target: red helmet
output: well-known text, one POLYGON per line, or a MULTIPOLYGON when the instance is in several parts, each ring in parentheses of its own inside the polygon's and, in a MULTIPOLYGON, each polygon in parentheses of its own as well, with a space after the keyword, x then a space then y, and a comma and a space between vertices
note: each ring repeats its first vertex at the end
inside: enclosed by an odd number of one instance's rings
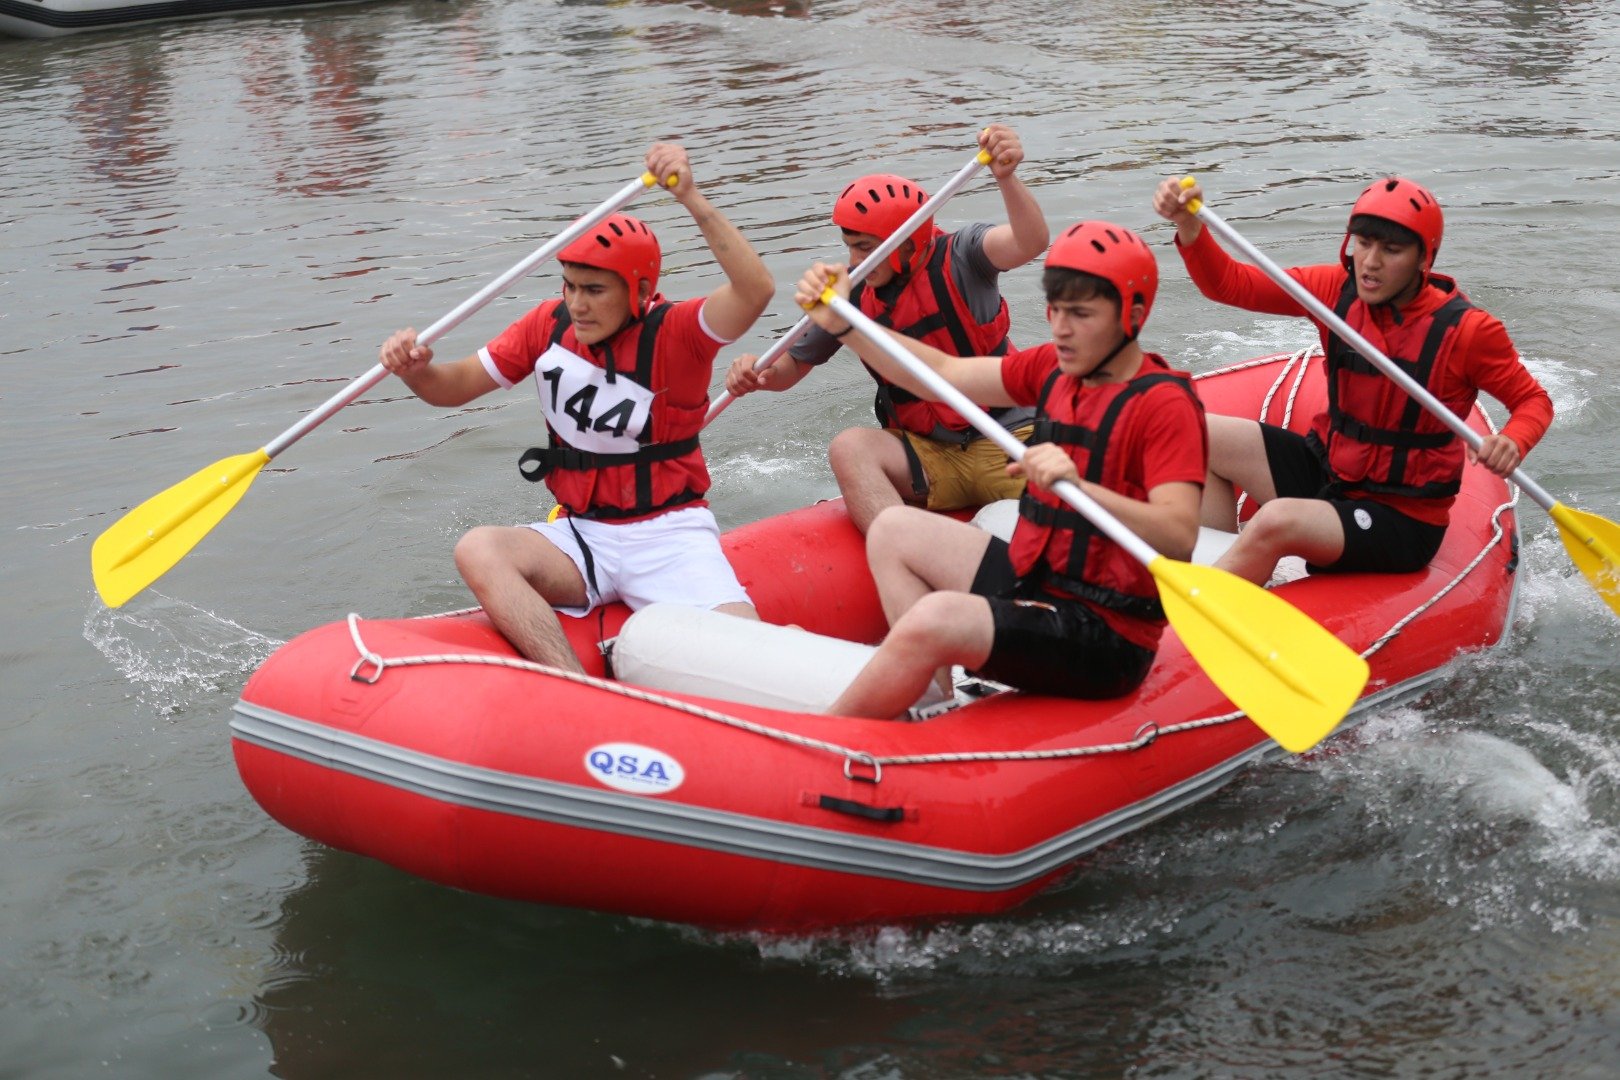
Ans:
POLYGON ((579 264, 615 273, 625 281, 629 289, 631 307, 638 317, 644 314, 652 295, 656 293, 661 263, 661 250, 655 236, 643 222, 627 215, 615 213, 609 216, 563 249, 558 256, 559 262, 579 264), (642 280, 650 284, 648 302, 641 301, 639 285, 642 280))
MULTIPOLYGON (((889 239, 929 198, 921 187, 908 179, 894 174, 871 174, 858 179, 845 188, 835 203, 832 218, 834 223, 844 230, 875 235, 881 240, 889 239)), ((923 221, 911 235, 918 240, 917 249, 919 257, 933 233, 933 222, 930 218, 923 221)), ((890 264, 897 273, 905 269, 897 255, 890 255, 890 264)))
MULTIPOLYGON (((1399 177, 1388 177, 1374 182, 1365 189, 1352 207, 1351 218, 1361 215, 1374 216, 1405 227, 1418 236, 1423 246, 1423 271, 1431 269, 1441 243, 1443 231, 1443 215, 1440 205, 1431 192, 1413 181, 1399 177)), ((1348 230, 1341 246, 1341 261, 1348 264, 1349 236, 1348 230)))
POLYGON ((1100 277, 1110 282, 1118 291, 1121 299, 1120 321, 1123 332, 1131 339, 1139 334, 1153 305, 1158 283, 1158 267, 1153 251, 1135 233, 1121 226, 1102 221, 1082 221, 1062 232, 1052 244, 1045 260, 1046 267, 1076 270, 1100 277), (1141 323, 1131 324, 1131 307, 1140 302, 1144 308, 1141 323))

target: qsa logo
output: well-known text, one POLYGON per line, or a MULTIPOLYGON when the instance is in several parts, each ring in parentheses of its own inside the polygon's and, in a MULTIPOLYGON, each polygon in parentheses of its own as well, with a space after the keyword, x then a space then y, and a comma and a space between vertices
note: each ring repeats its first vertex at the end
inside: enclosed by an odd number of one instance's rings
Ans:
POLYGON ((664 794, 674 790, 684 781, 684 769, 677 760, 661 751, 641 745, 628 743, 610 743, 596 746, 586 753, 584 760, 588 772, 601 783, 617 790, 638 794, 664 794))

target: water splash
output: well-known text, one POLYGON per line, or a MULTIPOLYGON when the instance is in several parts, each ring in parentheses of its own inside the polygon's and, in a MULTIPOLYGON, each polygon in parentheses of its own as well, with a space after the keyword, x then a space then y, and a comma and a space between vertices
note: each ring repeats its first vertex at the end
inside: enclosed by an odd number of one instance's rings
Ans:
POLYGON ((83 634, 129 682, 139 688, 142 699, 161 715, 180 714, 206 696, 233 689, 283 643, 200 607, 154 592, 137 607, 111 609, 95 603, 86 617, 83 634))
POLYGON ((1600 385, 1602 377, 1597 373, 1559 358, 1524 357, 1524 364, 1553 399, 1557 425, 1562 426, 1579 422, 1587 404, 1592 400, 1591 386, 1600 385))
POLYGON ((819 478, 820 469, 816 463, 807 462, 796 455, 791 456, 785 451, 782 456, 766 457, 753 453, 746 452, 711 463, 710 467, 715 476, 725 479, 754 480, 764 477, 781 475, 792 478, 819 478))
POLYGON ((839 933, 800 937, 749 935, 746 939, 762 960, 811 967, 828 974, 888 985, 943 973, 967 976, 1030 975, 1059 975, 1097 962, 1121 947, 1139 944, 1166 929, 1161 911, 1111 911, 1090 917, 1010 918, 983 922, 926 926, 891 925, 839 933))
POLYGON ((1217 369, 1223 366, 1275 353, 1292 353, 1315 343, 1314 335, 1296 319, 1261 319, 1241 333, 1223 329, 1206 330, 1187 333, 1172 358, 1173 364, 1200 371, 1217 369))
MULTIPOLYGON (((1620 624, 1597 594, 1592 583, 1576 568, 1557 529, 1536 506, 1521 498, 1521 521, 1527 533, 1522 544, 1521 563, 1530 569, 1520 587, 1518 616, 1521 620, 1551 629, 1577 630, 1588 637, 1596 636, 1610 653, 1620 641, 1620 624)), ((1572 493, 1564 497, 1566 505, 1579 506, 1579 493, 1572 493)))
POLYGON ((1537 748, 1480 730, 1453 731, 1377 743, 1334 763, 1331 769, 1353 785, 1352 797, 1359 797, 1377 849, 1402 858, 1408 869, 1401 875, 1436 902, 1463 913, 1475 929, 1537 925, 1559 933, 1581 927, 1579 895, 1593 884, 1612 883, 1620 874, 1620 829, 1603 820, 1592 793, 1601 783, 1612 782, 1615 751, 1605 738, 1593 753, 1569 755, 1569 724, 1507 719, 1515 731, 1553 733, 1557 742, 1523 739, 1537 748), (1561 778, 1547 762, 1566 767, 1570 756, 1587 760, 1561 778))

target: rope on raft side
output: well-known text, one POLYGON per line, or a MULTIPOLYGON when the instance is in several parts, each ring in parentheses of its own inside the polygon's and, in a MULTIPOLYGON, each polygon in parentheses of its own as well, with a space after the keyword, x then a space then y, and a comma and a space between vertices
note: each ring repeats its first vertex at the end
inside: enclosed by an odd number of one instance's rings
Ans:
MULTIPOLYGON (((871 782, 880 782, 883 766, 993 762, 1045 761, 1136 751, 1162 737, 1232 722, 1247 716, 1242 710, 1160 726, 1148 721, 1129 740, 1044 750, 989 750, 913 755, 880 755, 755 722, 690 702, 605 679, 512 657, 483 654, 439 654, 386 658, 368 649, 360 634, 358 613, 347 616, 350 634, 359 655, 350 677, 375 684, 387 668, 448 664, 464 664, 503 667, 541 674, 707 720, 753 734, 843 758, 846 777, 854 765, 872 769, 871 782)), ((1400 634, 1416 618, 1461 584, 1505 538, 1501 515, 1517 505, 1520 490, 1512 486, 1512 497, 1492 512, 1493 535, 1471 562, 1430 598, 1398 620, 1359 654, 1364 658, 1372 656, 1400 634)), ((1312 345, 1290 356, 1264 399, 1259 414, 1264 417, 1276 392, 1299 364, 1286 400, 1284 424, 1289 420, 1310 359, 1321 351, 1312 345)), ((1276 362, 1273 358, 1259 358, 1194 377, 1202 378, 1276 362)), ((473 607, 428 617, 445 617, 475 613, 481 609, 473 607)), ((1487 427, 1494 434, 1497 429, 1481 409, 1487 427)))

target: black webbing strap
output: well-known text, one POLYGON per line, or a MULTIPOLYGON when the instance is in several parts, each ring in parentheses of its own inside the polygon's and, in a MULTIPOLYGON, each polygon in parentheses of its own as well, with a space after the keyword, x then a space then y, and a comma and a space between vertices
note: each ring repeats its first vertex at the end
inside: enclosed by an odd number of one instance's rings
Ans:
MULTIPOLYGON (((1334 495, 1349 490, 1423 498, 1446 498, 1460 491, 1460 481, 1432 481, 1421 486, 1404 483, 1410 451, 1446 448, 1456 437, 1449 431, 1422 433, 1413 430, 1425 411, 1423 405, 1409 395, 1397 428, 1374 427, 1344 412, 1339 402, 1338 370, 1364 375, 1385 374, 1336 335, 1331 335, 1327 387, 1329 424, 1332 431, 1363 444, 1391 447, 1392 451, 1388 480, 1378 481, 1335 482, 1328 487, 1334 495)), ((1415 362, 1396 357, 1388 358, 1419 385, 1427 386, 1448 331, 1455 327, 1473 305, 1459 292, 1436 309, 1415 362)), ((1346 281, 1335 304, 1335 313, 1344 320, 1358 295, 1353 277, 1346 281)))
POLYGON ((699 438, 695 436, 672 443, 649 443, 635 451, 620 453, 599 453, 579 450, 567 445, 528 448, 519 458, 519 468, 524 479, 534 482, 542 481, 553 469, 579 470, 657 462, 678 458, 697 450, 700 444, 699 438))
POLYGON ((1031 572, 1019 580, 1019 586, 1029 585, 1049 590, 1053 589, 1129 616, 1152 621, 1165 621, 1166 615, 1160 599, 1132 595, 1057 573, 1044 564, 1038 564, 1031 572))
POLYGON ((878 822, 889 823, 904 821, 905 816, 904 807, 878 807, 850 800, 823 794, 819 798, 819 808, 878 822))
MULTIPOLYGON (((1063 528, 1072 532, 1065 574, 1059 574, 1040 562, 1020 582, 1050 582, 1062 590, 1107 607, 1143 618, 1164 619, 1163 610, 1156 599, 1148 600, 1085 583, 1084 574, 1091 538, 1100 532, 1088 518, 1064 505, 1051 505, 1038 501, 1027 488, 1018 505, 1019 515, 1037 526, 1063 528), (1150 609, 1135 610, 1138 603, 1153 605, 1150 609), (1084 590, 1095 590, 1095 595, 1087 595, 1084 590)), ((1071 443, 1085 446, 1088 452, 1085 480, 1101 485, 1109 439, 1127 403, 1160 384, 1172 384, 1198 400, 1188 381, 1171 373, 1152 374, 1135 377, 1113 398, 1095 428, 1059 423, 1048 418, 1047 403, 1062 372, 1056 368, 1043 385, 1038 398, 1039 418, 1029 444, 1045 441, 1063 444, 1065 440, 1052 437, 1053 433, 1071 435, 1071 443), (1041 438, 1044 423, 1047 437, 1041 438)))

